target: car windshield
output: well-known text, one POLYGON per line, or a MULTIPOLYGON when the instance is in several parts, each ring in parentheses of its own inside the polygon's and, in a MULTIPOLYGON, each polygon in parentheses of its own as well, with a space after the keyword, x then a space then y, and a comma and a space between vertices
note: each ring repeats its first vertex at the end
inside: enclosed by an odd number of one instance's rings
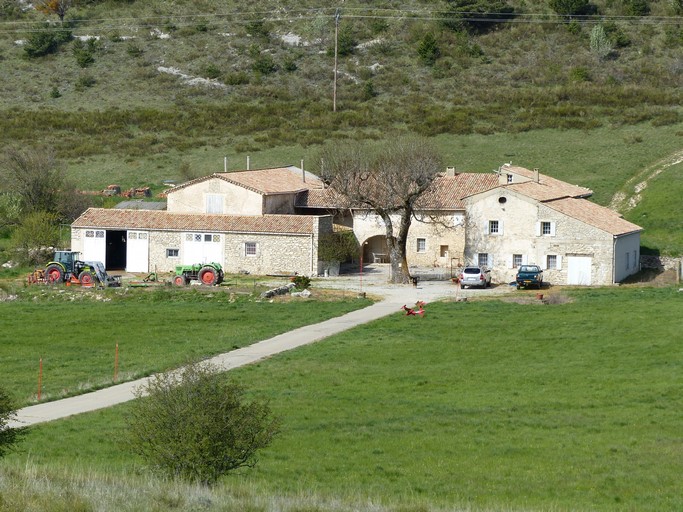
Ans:
POLYGON ((537 266, 522 266, 519 271, 522 272, 539 272, 540 270, 541 269, 537 266))

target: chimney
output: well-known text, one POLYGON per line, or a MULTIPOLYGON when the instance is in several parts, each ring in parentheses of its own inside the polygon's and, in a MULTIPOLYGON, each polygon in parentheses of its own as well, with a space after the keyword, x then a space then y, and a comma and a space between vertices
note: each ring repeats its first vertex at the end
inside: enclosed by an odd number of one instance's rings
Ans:
POLYGON ((454 177, 456 173, 455 172, 455 166, 448 166, 446 169, 446 176, 449 177, 454 177))
POLYGON ((533 181, 537 183, 539 183, 539 170, 538 168, 534 168, 533 171, 533 181))

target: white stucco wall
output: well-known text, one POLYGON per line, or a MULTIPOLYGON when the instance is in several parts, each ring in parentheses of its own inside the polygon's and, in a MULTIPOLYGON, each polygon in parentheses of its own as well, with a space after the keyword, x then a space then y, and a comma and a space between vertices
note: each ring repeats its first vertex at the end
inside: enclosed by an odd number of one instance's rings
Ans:
POLYGON ((622 281, 631 275, 637 273, 640 269, 640 233, 632 233, 615 239, 615 281, 618 282, 622 281))
MULTIPOLYGON (((537 202, 508 190, 495 189, 467 199, 466 264, 478 264, 478 253, 488 253, 491 257, 492 277, 495 282, 506 283, 514 280, 516 269, 513 265, 513 254, 521 255, 525 263, 539 264, 544 269, 544 280, 552 284, 568 284, 567 262, 570 256, 591 257, 591 284, 604 285, 613 283, 614 238, 611 234, 567 216, 537 202), (539 233, 541 221, 551 223, 553 233, 544 235, 539 233), (500 234, 486 234, 492 220, 499 222, 500 234), (556 256, 557 269, 547 269, 548 255, 556 256), (505 203, 500 202, 501 197, 505 197, 505 203)), ((632 251, 635 245, 639 246, 639 233, 626 242, 623 251, 632 251)))
POLYGON ((206 213, 207 196, 221 196, 222 202, 223 214, 234 215, 263 215, 263 196, 260 194, 217 178, 212 178, 168 193, 167 199, 167 210, 171 212, 186 213, 206 213))

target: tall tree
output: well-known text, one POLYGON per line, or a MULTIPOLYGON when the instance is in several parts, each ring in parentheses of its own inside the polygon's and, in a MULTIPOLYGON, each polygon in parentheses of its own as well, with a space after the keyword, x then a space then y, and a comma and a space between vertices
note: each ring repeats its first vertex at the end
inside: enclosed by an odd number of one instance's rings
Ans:
POLYGON ((0 176, 3 186, 7 192, 20 196, 22 214, 28 214, 34 212, 55 212, 57 203, 58 192, 64 184, 64 179, 62 171, 52 151, 48 150, 32 149, 19 150, 15 149, 8 149, 0 163, 0 176))
POLYGON ((381 218, 384 224, 391 265, 391 280, 395 283, 408 283, 410 276, 406 254, 406 245, 409 229, 414 218, 416 205, 421 196, 428 190, 442 167, 442 160, 438 152, 425 138, 399 138, 387 143, 376 151, 364 144, 329 145, 321 151, 321 178, 339 195, 344 207, 372 210, 381 218))

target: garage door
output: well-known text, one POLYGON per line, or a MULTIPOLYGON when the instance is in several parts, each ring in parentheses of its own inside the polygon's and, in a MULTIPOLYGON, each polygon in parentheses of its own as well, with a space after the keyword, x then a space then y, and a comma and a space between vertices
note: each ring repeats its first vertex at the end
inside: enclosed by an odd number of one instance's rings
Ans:
POLYGON ((204 233, 186 233, 184 237, 182 252, 182 263, 186 265, 201 263, 216 262, 223 264, 223 253, 222 236, 218 234, 204 233))
POLYGON ((567 265, 568 271, 567 284, 572 285, 591 285, 592 256, 567 256, 567 265))
POLYGON ((148 232, 136 231, 127 231, 127 248, 126 271, 129 272, 149 272, 149 237, 148 232))
POLYGON ((80 257, 85 261, 98 261, 104 263, 106 260, 106 241, 105 230, 86 230, 83 246, 83 253, 80 257))

